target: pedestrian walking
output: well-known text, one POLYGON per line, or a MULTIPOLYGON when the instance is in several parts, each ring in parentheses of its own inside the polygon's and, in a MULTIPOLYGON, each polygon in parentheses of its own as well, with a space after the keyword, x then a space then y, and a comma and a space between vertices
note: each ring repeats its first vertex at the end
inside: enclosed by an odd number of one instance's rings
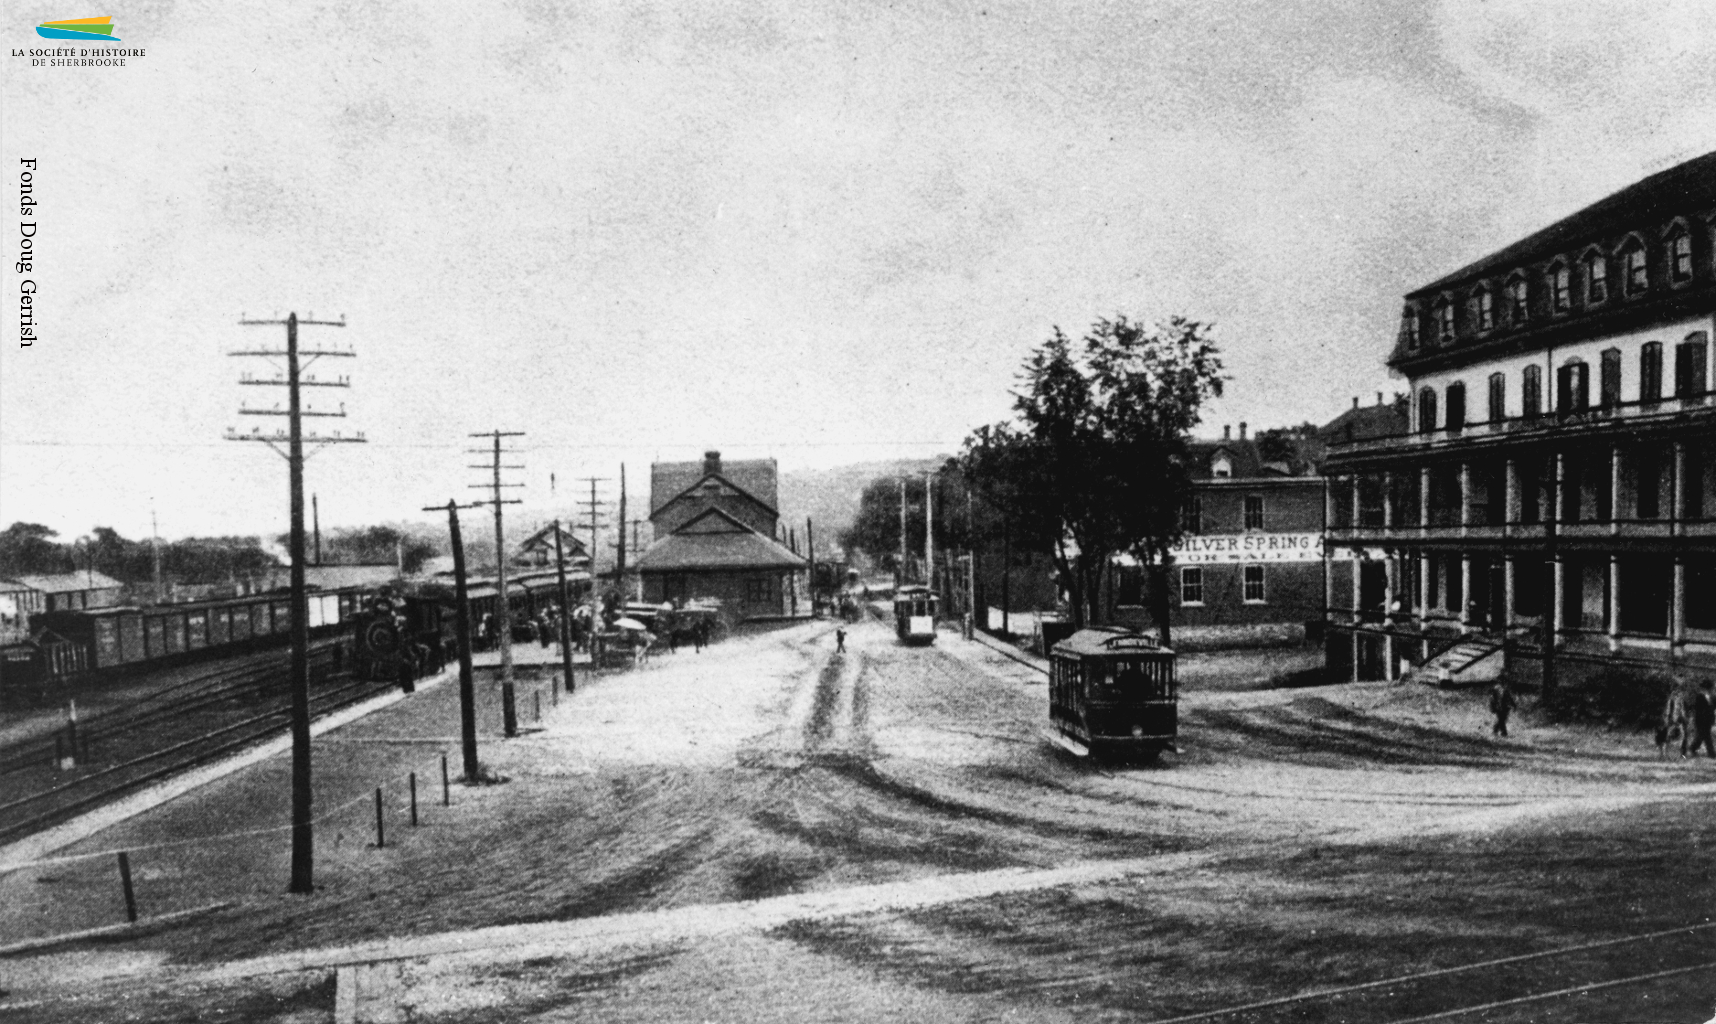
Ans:
POLYGON ((1692 721, 1694 736, 1689 753, 1695 757, 1702 745, 1710 757, 1716 758, 1716 739, 1713 739, 1713 728, 1716 728, 1716 682, 1705 678, 1694 697, 1692 711, 1692 721))
POLYGON ((837 644, 836 653, 846 653, 845 643, 846 639, 846 632, 843 627, 837 627, 836 634, 837 644))
POLYGON ((1508 737, 1507 723, 1512 710, 1517 706, 1517 702, 1505 680, 1498 679, 1491 691, 1489 708, 1495 719, 1491 734, 1498 737, 1508 737))

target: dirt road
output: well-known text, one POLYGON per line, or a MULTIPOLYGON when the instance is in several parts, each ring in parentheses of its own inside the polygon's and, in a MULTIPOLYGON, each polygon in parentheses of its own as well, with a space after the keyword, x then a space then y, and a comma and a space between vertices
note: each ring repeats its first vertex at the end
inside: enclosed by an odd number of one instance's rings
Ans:
MULTIPOLYGON (((1547 1008, 1648 1005, 1698 1021, 1715 1009, 1716 969, 1705 969, 1716 886, 1709 859, 1712 769, 1643 759, 1629 738, 1545 729, 1508 746, 1492 742, 1457 696, 1382 685, 1258 692, 1189 685, 1183 699, 1183 753, 1155 767, 1118 769, 1077 760, 1040 738, 1047 700, 1040 672, 948 635, 933 648, 901 648, 879 623, 854 627, 840 656, 827 626, 801 627, 668 658, 586 688, 545 717, 542 729, 484 754, 512 783, 467 792, 434 824, 380 852, 352 842, 322 854, 323 891, 307 899, 265 893, 205 864, 198 892, 237 890, 242 906, 124 944, 0 959, 0 983, 29 1020, 166 1019, 193 1006, 260 1020, 328 1020, 330 966, 387 959, 374 999, 425 1020, 1162 1019, 1660 931, 1656 938, 1439 976, 1246 1011, 1241 1020, 1393 1020, 1669 970, 1668 976, 1475 1013, 1460 1019, 1531 1020, 1547 1008), (152 989, 119 1016, 90 1015, 102 997, 67 998, 67 971, 152 989)), ((377 720, 343 738, 348 746, 412 728, 377 720)))

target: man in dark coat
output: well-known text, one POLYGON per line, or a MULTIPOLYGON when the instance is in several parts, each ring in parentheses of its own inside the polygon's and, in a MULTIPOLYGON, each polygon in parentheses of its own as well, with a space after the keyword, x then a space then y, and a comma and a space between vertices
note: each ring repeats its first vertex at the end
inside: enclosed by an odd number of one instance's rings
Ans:
POLYGON ((1491 692, 1489 706, 1490 710, 1495 717, 1492 734, 1499 737, 1508 737, 1507 724, 1512 710, 1518 705, 1505 680, 1498 679, 1491 692))
POLYGON ((1711 758, 1716 758, 1716 739, 1713 739, 1713 728, 1716 728, 1716 682, 1706 679, 1700 685, 1699 691, 1695 694, 1692 711, 1693 741, 1690 750, 1691 755, 1696 755, 1702 745, 1711 758))

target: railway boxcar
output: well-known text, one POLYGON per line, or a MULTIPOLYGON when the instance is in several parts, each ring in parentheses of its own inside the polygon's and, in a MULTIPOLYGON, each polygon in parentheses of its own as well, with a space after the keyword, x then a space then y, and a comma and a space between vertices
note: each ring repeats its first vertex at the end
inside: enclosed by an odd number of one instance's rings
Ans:
MULTIPOLYGON (((36 617, 37 622, 82 650, 82 658, 55 663, 75 666, 75 670, 61 671, 49 664, 49 675, 62 678, 84 670, 100 673, 184 662, 219 653, 233 653, 284 641, 290 633, 290 595, 277 592, 218 600, 142 608, 130 606, 47 613, 36 617)), ((359 590, 309 593, 307 622, 313 637, 337 630, 362 598, 359 590)))
POLYGON ((919 585, 910 585, 899 588, 894 597, 894 610, 897 635, 902 642, 909 644, 932 644, 935 639, 935 624, 938 608, 938 596, 927 587, 919 585))
POLYGON ((1151 761, 1163 750, 1174 749, 1177 732, 1176 654, 1143 634, 1118 629, 1089 628, 1078 631, 1052 648, 1049 687, 1051 725, 1059 742, 1078 753, 1112 753, 1151 761))

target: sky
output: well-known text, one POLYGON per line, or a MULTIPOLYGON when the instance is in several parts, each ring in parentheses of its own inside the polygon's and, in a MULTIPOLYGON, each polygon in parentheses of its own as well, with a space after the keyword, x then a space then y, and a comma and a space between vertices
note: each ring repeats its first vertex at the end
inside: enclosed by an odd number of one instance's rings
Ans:
POLYGON ((1101 316, 1210 321, 1231 377, 1199 432, 1322 421, 1398 386, 1385 365, 1404 293, 1647 175, 1716 146, 1716 5, 1700 0, 1645 3, 1487 2, 1024 2, 394 5, 123 2, 108 5, 120 47, 145 50, 122 67, 30 66, 37 22, 83 14, 28 1, 9 4, 0 31, 0 190, 18 195, 20 159, 36 159, 35 268, 14 273, 20 215, 9 213, 5 329, 0 334, 0 523, 42 522, 69 539, 106 524, 131 537, 224 534, 277 534, 287 527, 287 466, 264 445, 224 441, 227 428, 283 423, 238 412, 284 400, 283 390, 237 384, 272 367, 228 352, 284 344, 283 328, 239 325, 240 318, 345 318, 344 328, 304 327, 301 342, 355 351, 309 370, 353 386, 309 392, 314 408, 348 415, 310 423, 368 441, 320 449, 306 465, 324 528, 423 518, 420 507, 479 496, 475 431, 523 430, 508 476, 533 515, 570 513, 595 475, 606 500, 624 462, 634 500, 644 499, 652 459, 774 457, 784 470, 953 452, 973 427, 1006 418, 1020 362, 1058 326, 1075 336, 1101 316), (38 342, 20 348, 17 287, 36 281, 38 342))

